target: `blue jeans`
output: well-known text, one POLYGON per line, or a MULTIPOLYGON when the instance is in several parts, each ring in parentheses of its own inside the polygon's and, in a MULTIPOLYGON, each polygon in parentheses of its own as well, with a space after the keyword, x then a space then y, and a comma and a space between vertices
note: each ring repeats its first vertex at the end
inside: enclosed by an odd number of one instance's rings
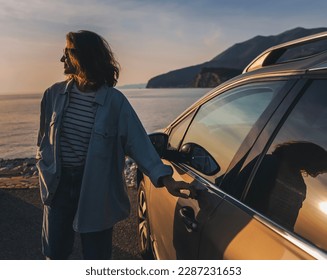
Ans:
MULTIPOLYGON (((65 168, 62 169, 62 176, 57 190, 53 200, 50 206, 44 205, 42 235, 42 253, 49 259, 68 259, 69 255, 72 253, 75 233, 72 226, 75 214, 77 209, 79 197, 83 174, 83 167, 65 168)), ((112 228, 99 232, 81 233, 81 237, 83 256, 84 259, 93 260, 97 259, 101 260, 110 259, 112 250, 112 228)))

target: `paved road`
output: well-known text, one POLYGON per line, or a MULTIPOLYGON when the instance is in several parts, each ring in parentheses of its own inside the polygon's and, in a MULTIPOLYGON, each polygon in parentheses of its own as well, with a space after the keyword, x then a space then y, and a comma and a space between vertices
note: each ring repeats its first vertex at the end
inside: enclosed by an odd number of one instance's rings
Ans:
MULTIPOLYGON (((43 259, 40 246, 40 242, 42 218, 42 206, 39 196, 39 192, 37 188, 31 189, 0 189, 0 259, 5 260, 36 260, 43 259)), ((120 260, 134 260, 141 259, 138 248, 136 234, 137 236, 136 211, 136 189, 129 189, 129 193, 132 205, 132 212, 129 218, 121 222, 115 226, 113 236, 113 259, 120 260)), ((80 241, 77 235, 74 251, 70 259, 81 259, 81 250, 80 241)))

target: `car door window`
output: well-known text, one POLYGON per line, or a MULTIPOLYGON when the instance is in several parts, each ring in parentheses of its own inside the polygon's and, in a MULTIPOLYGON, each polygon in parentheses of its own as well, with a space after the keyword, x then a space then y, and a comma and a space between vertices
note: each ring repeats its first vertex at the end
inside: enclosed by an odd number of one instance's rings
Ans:
POLYGON ((262 160, 245 198, 245 203, 288 230, 299 235, 322 249, 327 250, 327 133, 327 96, 326 92, 327 80, 319 80, 313 82, 293 109, 279 131, 262 160))
POLYGON ((232 159, 246 137, 254 125, 263 114, 278 92, 285 82, 281 81, 275 81, 273 82, 265 82, 255 83, 239 87, 226 92, 218 96, 201 106, 189 127, 184 139, 183 144, 190 143, 194 143, 204 148, 215 160, 219 165, 221 171, 207 179, 216 182, 215 178, 219 177, 225 173, 232 159))
POLYGON ((177 124, 173 127, 169 135, 168 145, 168 149, 177 150, 178 150, 184 135, 190 123, 192 118, 194 115, 194 111, 191 113, 177 124))

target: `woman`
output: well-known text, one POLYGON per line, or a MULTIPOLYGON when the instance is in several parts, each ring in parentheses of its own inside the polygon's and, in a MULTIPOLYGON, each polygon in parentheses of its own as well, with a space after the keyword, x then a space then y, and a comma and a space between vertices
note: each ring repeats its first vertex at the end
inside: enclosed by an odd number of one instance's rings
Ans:
POLYGON ((40 126, 37 147, 37 164, 39 175, 41 197, 44 205, 42 236, 42 250, 47 259, 67 259, 72 251, 75 231, 80 233, 84 259, 111 259, 112 229, 115 224, 129 215, 130 205, 123 179, 123 171, 126 154, 134 159, 140 168, 151 180, 156 187, 165 185, 171 194, 186 197, 179 191, 188 187, 186 183, 173 181, 171 167, 164 165, 157 154, 135 112, 123 94, 113 87, 116 83, 119 75, 119 67, 106 40, 93 32, 87 31, 71 32, 66 35, 66 44, 63 55, 60 61, 64 63, 64 70, 67 80, 53 85, 45 91, 41 104, 40 126))

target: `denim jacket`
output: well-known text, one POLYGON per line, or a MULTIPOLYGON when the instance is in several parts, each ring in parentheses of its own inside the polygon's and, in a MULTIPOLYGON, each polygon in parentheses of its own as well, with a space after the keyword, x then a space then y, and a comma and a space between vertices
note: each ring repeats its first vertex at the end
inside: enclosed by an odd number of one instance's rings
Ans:
MULTIPOLYGON (((158 186, 160 177, 173 174, 171 167, 163 164, 152 144, 138 117, 125 96, 117 89, 104 85, 96 93, 95 102, 98 106, 85 162, 85 166, 78 206, 73 225, 75 232, 89 232, 100 231, 111 227, 116 223, 129 215, 130 209, 130 204, 123 176, 123 172, 126 155, 134 159, 141 171, 149 177, 154 185, 158 186)), ((69 97, 69 92, 72 86, 72 81, 58 82, 46 90, 41 102, 40 125, 37 144, 37 152, 36 156, 42 202, 46 205, 50 205, 59 183, 61 174, 61 162, 59 150, 59 140, 62 116, 69 97)))

